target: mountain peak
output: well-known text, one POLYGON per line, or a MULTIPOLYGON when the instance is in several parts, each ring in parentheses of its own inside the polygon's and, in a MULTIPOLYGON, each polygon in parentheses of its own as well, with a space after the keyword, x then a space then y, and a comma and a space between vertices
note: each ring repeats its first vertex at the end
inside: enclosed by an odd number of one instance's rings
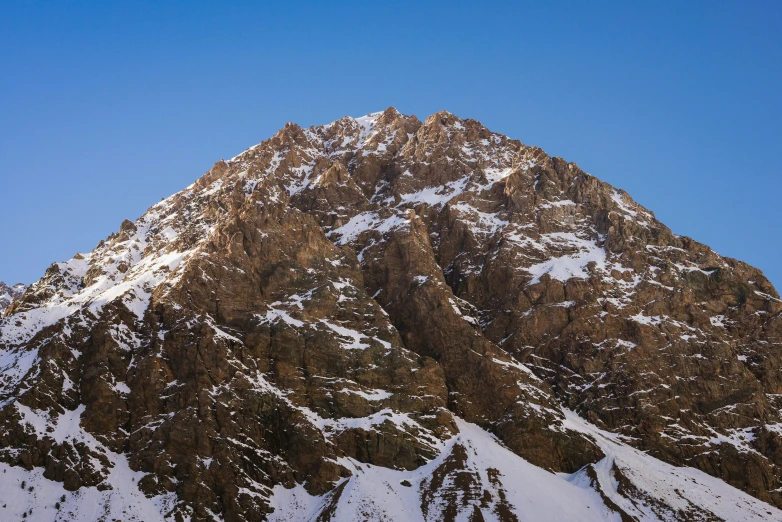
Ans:
POLYGON ((442 110, 422 121, 389 109, 305 129, 293 123, 228 161, 219 161, 192 185, 154 205, 136 221, 126 220, 91 252, 54 264, 9 307, 0 323, 0 485, 16 488, 12 509, 39 512, 65 494, 70 518, 88 521, 99 503, 109 519, 233 520, 364 519, 431 520, 500 516, 574 520, 703 518, 729 520, 780 519, 781 429, 782 303, 772 285, 756 269, 675 234, 628 195, 562 159, 442 110))

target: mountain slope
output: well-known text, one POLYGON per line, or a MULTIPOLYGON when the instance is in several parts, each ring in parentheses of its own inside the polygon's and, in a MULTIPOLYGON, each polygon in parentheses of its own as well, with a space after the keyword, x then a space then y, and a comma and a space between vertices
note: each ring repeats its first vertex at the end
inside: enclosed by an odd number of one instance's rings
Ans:
POLYGON ((779 414, 782 305, 774 288, 757 270, 673 233, 627 196, 568 163, 443 111, 421 121, 390 110, 306 130, 290 123, 270 139, 213 168, 187 189, 157 204, 134 223, 128 221, 90 253, 55 265, 6 310, 0 329, 0 460, 11 466, 0 480, 17 492, 23 479, 37 488, 14 497, 12 507, 76 519, 199 520, 316 519, 350 520, 359 508, 367 519, 454 520, 461 516, 511 520, 577 513, 585 518, 771 520, 782 513, 763 501, 781 505, 782 421, 779 414), (700 469, 760 499, 756 500, 699 471, 676 469, 653 458, 700 469), (52 503, 62 489, 69 491, 58 515, 52 503), (545 496, 519 485, 548 484, 545 496))

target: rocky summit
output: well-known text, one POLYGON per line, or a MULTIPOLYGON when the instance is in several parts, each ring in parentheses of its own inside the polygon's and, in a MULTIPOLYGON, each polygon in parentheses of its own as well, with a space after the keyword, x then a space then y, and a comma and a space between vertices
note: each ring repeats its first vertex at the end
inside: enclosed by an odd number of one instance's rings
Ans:
POLYGON ((9 303, 0 323, 0 519, 60 521, 303 521, 782 520, 782 300, 761 271, 671 231, 631 197, 564 160, 443 111, 420 120, 392 109, 306 129, 290 123, 269 139, 214 167, 184 190, 156 204, 135 222, 127 221, 92 251, 50 266, 42 278, 9 303))
POLYGON ((24 293, 26 286, 20 283, 10 286, 0 281, 0 314, 16 299, 24 293))

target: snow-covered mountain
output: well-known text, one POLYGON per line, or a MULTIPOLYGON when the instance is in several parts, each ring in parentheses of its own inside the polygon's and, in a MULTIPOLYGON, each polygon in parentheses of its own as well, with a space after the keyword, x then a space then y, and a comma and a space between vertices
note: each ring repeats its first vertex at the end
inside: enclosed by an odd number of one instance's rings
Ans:
POLYGON ((307 129, 289 123, 273 137, 227 161, 220 161, 190 187, 155 205, 135 222, 128 221, 94 250, 53 266, 7 309, 0 326, 0 484, 7 516, 58 520, 782 520, 782 415, 782 300, 758 270, 673 233, 627 195, 565 161, 443 111, 421 120, 389 110, 307 129))
POLYGON ((26 288, 25 284, 18 283, 12 286, 10 286, 0 281, 0 315, 12 302, 23 294, 26 288))

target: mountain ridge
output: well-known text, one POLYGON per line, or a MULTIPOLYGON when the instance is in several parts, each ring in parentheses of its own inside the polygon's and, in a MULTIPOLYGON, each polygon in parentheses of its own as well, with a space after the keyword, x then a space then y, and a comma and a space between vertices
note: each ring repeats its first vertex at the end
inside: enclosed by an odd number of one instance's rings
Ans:
POLYGON ((12 302, 23 294, 26 288, 25 284, 19 283, 12 286, 8 285, 1 281, 0 282, 0 316, 4 311, 12 302))
MULTIPOLYGON (((153 206, 136 222, 127 221, 92 252, 55 265, 10 306, 0 326, 3 380, 0 384, 0 460, 31 470, 41 467, 69 491, 112 485, 111 465, 138 474, 139 488, 175 519, 253 520, 297 510, 276 504, 284 488, 305 484, 307 494, 330 498, 312 518, 345 517, 340 495, 357 484, 362 465, 411 471, 443 458, 443 481, 467 464, 452 445, 448 458, 442 444, 474 426, 533 465, 566 474, 593 473, 582 482, 602 499, 606 517, 726 517, 706 499, 690 499, 687 510, 638 487, 632 466, 623 468, 595 433, 574 424, 561 404, 667 462, 694 466, 779 506, 780 388, 780 296, 758 270, 669 231, 647 209, 572 164, 443 111, 421 122, 392 109, 304 130, 291 122, 271 138, 226 161, 220 161, 191 186, 153 206), (80 445, 47 434, 47 428, 76 411, 80 445), (639 498, 657 507, 648 512, 633 511, 639 498), (214 459, 232 464, 212 470, 214 459), (608 476, 594 466, 606 462, 608 476)), ((465 490, 453 485, 434 497, 406 516, 450 519, 465 509, 511 521, 520 507, 474 497, 469 489, 482 485, 493 499, 509 494, 501 479, 484 469, 465 490)), ((734 516, 772 516, 736 493, 734 497, 757 511, 734 516)), ((119 508, 110 493, 106 506, 114 516, 119 508)), ((483 434, 464 443, 487 447, 483 434)))

